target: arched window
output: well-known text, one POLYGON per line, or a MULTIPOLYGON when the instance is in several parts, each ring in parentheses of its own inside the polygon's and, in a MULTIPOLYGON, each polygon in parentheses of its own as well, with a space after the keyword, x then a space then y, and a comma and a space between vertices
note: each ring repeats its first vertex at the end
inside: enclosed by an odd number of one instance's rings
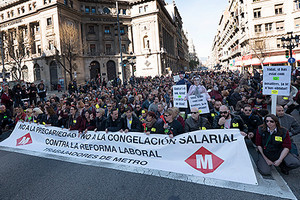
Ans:
POLYGON ((148 36, 146 36, 148 35, 144 36, 143 41, 143 45, 144 49, 150 49, 150 42, 148 36))
POLYGON ((37 64, 35 64, 34 67, 34 80, 36 81, 41 80, 41 69, 39 65, 37 64))

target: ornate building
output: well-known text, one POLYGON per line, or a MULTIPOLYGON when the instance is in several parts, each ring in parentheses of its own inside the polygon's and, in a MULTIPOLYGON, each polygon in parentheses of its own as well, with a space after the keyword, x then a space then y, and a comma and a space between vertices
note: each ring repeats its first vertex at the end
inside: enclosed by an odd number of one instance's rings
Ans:
MULTIPOLYGON (((188 66, 188 41, 182 29, 182 20, 175 3, 167 5, 163 0, 118 0, 118 11, 115 0, 0 0, 0 30, 3 34, 3 43, 7 42, 10 37, 15 39, 13 47, 17 48, 17 36, 21 31, 25 46, 29 47, 20 65, 23 80, 32 82, 43 79, 49 87, 70 79, 70 73, 62 66, 68 66, 68 58, 63 49, 64 44, 62 38, 63 24, 72 24, 78 37, 78 44, 75 55, 73 51, 72 68, 71 74, 80 82, 92 79, 99 75, 107 80, 111 80, 118 76, 128 78, 132 75, 139 76, 153 76, 165 74, 169 71, 179 71, 188 66), (118 12, 120 25, 120 34, 118 34, 118 12), (121 64, 120 47, 122 51, 123 61, 121 64)), ((4 48, 6 72, 11 73, 10 79, 14 79, 13 73, 17 71, 14 60, 9 57, 8 48, 4 48)))

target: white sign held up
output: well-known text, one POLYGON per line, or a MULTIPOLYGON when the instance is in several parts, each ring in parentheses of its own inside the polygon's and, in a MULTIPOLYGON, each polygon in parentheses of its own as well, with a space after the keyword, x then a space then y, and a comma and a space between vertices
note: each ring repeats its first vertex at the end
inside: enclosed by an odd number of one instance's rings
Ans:
POLYGON ((208 105, 208 103, 205 96, 204 95, 200 95, 200 97, 198 97, 194 95, 190 95, 189 97, 189 101, 190 109, 193 107, 195 107, 199 109, 200 114, 210 113, 208 105))
POLYGON ((263 75, 263 94, 266 95, 274 95, 289 96, 290 94, 291 74, 291 66, 264 66, 263 75))
POLYGON ((187 101, 183 99, 186 97, 187 93, 187 86, 185 85, 174 85, 173 88, 173 95, 174 103, 174 107, 181 108, 185 108, 189 107, 187 105, 187 101))

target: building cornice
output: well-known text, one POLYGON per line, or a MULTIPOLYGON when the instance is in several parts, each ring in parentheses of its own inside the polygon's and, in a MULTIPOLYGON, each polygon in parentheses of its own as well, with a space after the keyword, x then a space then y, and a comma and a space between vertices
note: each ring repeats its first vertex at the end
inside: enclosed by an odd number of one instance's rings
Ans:
POLYGON ((29 1, 31 0, 13 0, 15 1, 11 1, 7 3, 4 3, 0 4, 0 11, 2 11, 9 8, 25 2, 29 1))

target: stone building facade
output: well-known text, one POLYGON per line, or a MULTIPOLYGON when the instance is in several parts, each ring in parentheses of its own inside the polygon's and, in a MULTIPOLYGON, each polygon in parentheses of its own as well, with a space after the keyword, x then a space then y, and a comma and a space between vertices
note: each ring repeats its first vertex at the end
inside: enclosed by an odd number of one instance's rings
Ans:
MULTIPOLYGON (((0 31, 14 32, 20 29, 24 30, 24 37, 31 42, 30 46, 32 47, 23 61, 22 74, 23 79, 30 82, 44 80, 48 86, 55 88, 57 84, 69 80, 69 75, 57 61, 58 55, 60 55, 62 45, 60 35, 63 23, 72 23, 77 28, 79 36, 78 42, 81 50, 74 61, 76 68, 73 75, 80 82, 91 80, 99 75, 107 80, 111 80, 118 76, 123 77, 122 70, 126 79, 133 75, 138 76, 153 76, 165 74, 171 71, 175 72, 181 70, 188 66, 188 40, 182 29, 183 22, 175 3, 167 4, 162 0, 118 0, 118 12, 116 6, 116 1, 106 0, 7 0, 0 2, 0 31), (121 61, 117 17, 119 12, 121 46, 123 59, 123 64, 121 61)), ((6 72, 12 72, 13 67, 5 61, 6 72)))

